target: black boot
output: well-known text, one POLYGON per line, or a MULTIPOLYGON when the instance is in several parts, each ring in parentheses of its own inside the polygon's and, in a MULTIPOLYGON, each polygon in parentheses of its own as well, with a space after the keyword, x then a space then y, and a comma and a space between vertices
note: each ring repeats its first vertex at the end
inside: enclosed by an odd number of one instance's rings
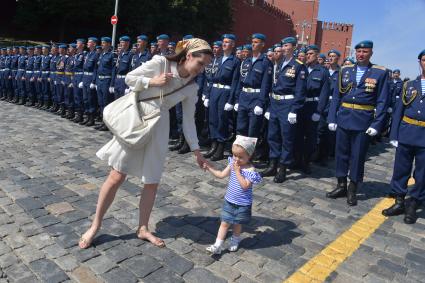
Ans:
POLYGON ((392 206, 388 208, 383 210, 382 213, 383 215, 388 217, 390 216, 394 216, 403 214, 405 211, 405 197, 404 195, 402 196, 396 196, 395 202, 392 206))
POLYGON ((357 185, 355 182, 351 181, 350 182, 347 191, 347 204, 350 206, 356 206, 357 204, 357 194, 356 196, 357 190, 357 185))
POLYGON ((104 123, 101 123, 93 128, 97 129, 95 130, 98 130, 104 126, 104 123))
POLYGON ((20 103, 19 101, 18 105, 25 105, 26 101, 26 99, 25 98, 21 98, 20 103))
POLYGON ((75 118, 75 113, 74 109, 70 109, 69 111, 68 109, 68 113, 66 117, 68 120, 71 120, 75 118))
POLYGON ((338 182, 337 186, 333 191, 326 193, 326 197, 334 199, 344 197, 347 195, 347 181, 346 177, 338 177, 338 182))
POLYGON ((58 110, 54 112, 54 114, 59 115, 62 113, 62 109, 64 109, 63 105, 57 105, 60 106, 56 109, 58 110))
POLYGON ((216 151, 218 146, 218 142, 216 141, 212 141, 212 143, 211 147, 209 151, 203 155, 205 158, 209 158, 213 156, 216 151))
POLYGON ((91 126, 95 125, 94 116, 94 114, 93 113, 89 113, 88 116, 88 120, 86 124, 85 122, 85 126, 91 127, 91 126))
POLYGON ((183 146, 178 150, 178 154, 185 154, 189 152, 190 152, 190 148, 187 143, 188 142, 184 141, 183 146))
POLYGON ((276 175, 273 180, 273 182, 278 183, 283 183, 286 179, 286 172, 287 168, 286 166, 281 164, 280 166, 279 164, 279 169, 276 175))
POLYGON ((277 159, 270 159, 268 168, 261 172, 260 173, 260 174, 262 177, 275 176, 277 172, 277 159))
POLYGON ((80 112, 77 112, 76 116, 72 121, 75 123, 79 123, 83 121, 83 112, 79 111, 80 112))
POLYGON ((103 123, 102 122, 101 127, 97 128, 97 130, 102 131, 109 131, 108 127, 103 123))
POLYGON ((67 114, 66 108, 63 106, 62 105, 62 109, 60 113, 61 118, 66 118, 67 114))
POLYGON ((217 150, 216 150, 214 154, 211 158, 210 160, 213 161, 218 161, 223 159, 224 157, 224 143, 222 142, 218 142, 217 150))
POLYGON ((308 158, 304 158, 303 162, 302 171, 304 173, 308 175, 310 175, 312 173, 310 165, 310 160, 308 158))
POLYGON ((406 203, 405 213, 404 222, 407 224, 413 224, 416 222, 417 218, 416 210, 420 203, 419 200, 416 199, 411 197, 406 203))
POLYGON ((183 134, 181 134, 178 141, 175 145, 170 146, 169 149, 170 151, 174 151, 178 150, 183 147, 185 143, 185 139, 183 134))

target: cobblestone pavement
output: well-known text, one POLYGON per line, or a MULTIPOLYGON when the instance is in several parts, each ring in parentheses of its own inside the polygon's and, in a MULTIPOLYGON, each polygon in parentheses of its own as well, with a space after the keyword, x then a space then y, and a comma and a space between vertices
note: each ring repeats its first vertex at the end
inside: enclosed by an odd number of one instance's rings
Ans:
MULTIPOLYGON (((52 114, 31 108, 0 102, 0 282, 138 282, 281 282, 335 239, 375 205, 388 191, 392 170, 393 150, 382 145, 373 146, 366 167, 366 179, 359 195, 359 205, 350 209, 343 200, 331 201, 323 196, 334 187, 333 163, 328 168, 313 166, 313 175, 308 177, 295 173, 289 174, 289 181, 278 185, 268 179, 255 189, 252 224, 246 227, 240 249, 236 252, 213 257, 206 254, 205 247, 214 241, 219 222, 220 209, 225 191, 226 180, 217 180, 198 169, 192 156, 170 153, 151 219, 152 227, 166 241, 167 247, 160 249, 137 239, 134 234, 138 223, 138 207, 141 181, 130 176, 119 191, 92 248, 81 251, 77 245, 78 239, 88 226, 94 212, 99 188, 109 170, 107 165, 96 158, 95 153, 111 136, 70 122, 52 114)), ((326 280, 332 282, 425 282, 425 216, 423 211, 417 225, 409 226, 404 224, 401 217, 389 219, 349 258, 326 280)))

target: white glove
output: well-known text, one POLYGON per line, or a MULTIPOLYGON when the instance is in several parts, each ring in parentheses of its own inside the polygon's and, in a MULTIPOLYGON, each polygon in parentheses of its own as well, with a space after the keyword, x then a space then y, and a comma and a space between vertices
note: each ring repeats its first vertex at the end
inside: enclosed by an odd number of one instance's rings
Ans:
POLYGON ((109 91, 112 95, 114 92, 114 87, 109 87, 109 91))
POLYGON ((329 130, 334 132, 334 130, 335 132, 337 128, 337 124, 335 123, 330 123, 328 126, 328 128, 329 130))
POLYGON ((394 140, 391 140, 390 143, 393 147, 398 147, 398 141, 394 140))
POLYGON ((237 113, 238 109, 239 103, 238 105, 238 103, 234 105, 234 109, 237 113))
POLYGON ((98 88, 96 84, 95 87, 96 92, 98 88))
POLYGON ((264 116, 268 121, 270 118, 270 112, 266 112, 264 115, 264 116))
POLYGON ((377 130, 374 129, 369 127, 366 132, 369 136, 376 136, 378 134, 377 130))
POLYGON ((297 121, 297 114, 293 113, 290 112, 288 115, 288 120, 290 124, 295 124, 297 121))
POLYGON ((387 112, 391 114, 393 111, 393 110, 390 106, 387 111, 387 112))
POLYGON ((205 101, 206 97, 207 96, 203 94, 202 97, 202 101, 205 101))
POLYGON ((320 120, 320 115, 317 113, 313 113, 312 118, 311 116, 312 121, 317 122, 320 120))
POLYGON ((209 99, 205 99, 203 105, 204 103, 204 105, 207 109, 209 104, 209 99))
POLYGON ((83 87, 83 82, 81 82, 78 84, 78 88, 82 89, 83 87))
POLYGON ((254 114, 258 116, 263 114, 263 109, 260 107, 259 106, 255 106, 254 110, 254 114))
POLYGON ((54 85, 57 85, 57 81, 54 81, 54 85))
POLYGON ((128 88, 125 89, 125 94, 127 94, 131 92, 132 91, 128 88))
POLYGON ((230 111, 233 110, 233 105, 232 105, 228 103, 226 103, 224 107, 225 112, 226 111, 230 111))
POLYGON ((96 87, 97 86, 93 83, 90 83, 89 88, 91 89, 95 89, 96 87))
POLYGON ((73 86, 73 84, 71 83, 67 86, 70 88, 74 87, 73 86))

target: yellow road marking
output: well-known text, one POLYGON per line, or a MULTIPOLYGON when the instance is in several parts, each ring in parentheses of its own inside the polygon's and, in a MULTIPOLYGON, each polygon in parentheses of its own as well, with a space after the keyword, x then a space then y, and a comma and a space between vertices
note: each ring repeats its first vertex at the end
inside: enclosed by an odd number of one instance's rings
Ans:
POLYGON ((283 282, 286 283, 313 283, 324 282, 329 275, 338 268, 338 266, 354 253, 366 239, 370 237, 375 231, 387 218, 381 214, 382 210, 394 204, 394 199, 386 198, 379 202, 365 215, 339 236, 336 240, 331 243, 283 282))

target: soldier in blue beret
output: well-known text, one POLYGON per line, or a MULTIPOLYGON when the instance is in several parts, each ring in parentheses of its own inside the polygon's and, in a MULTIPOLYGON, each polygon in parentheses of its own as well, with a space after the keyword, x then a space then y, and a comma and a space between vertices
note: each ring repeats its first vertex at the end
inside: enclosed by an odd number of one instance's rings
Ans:
POLYGON ((157 41, 158 55, 164 56, 169 55, 171 54, 169 50, 168 49, 168 45, 170 38, 169 36, 165 34, 162 34, 156 37, 157 41))
POLYGON ((372 64, 371 60, 373 43, 369 41, 363 41, 356 45, 356 64, 342 67, 339 74, 338 82, 334 87, 334 92, 329 111, 328 120, 330 131, 336 131, 336 175, 338 182, 337 188, 327 194, 328 198, 347 197, 347 204, 351 206, 357 205, 357 187, 363 181, 365 160, 370 138, 377 135, 384 128, 387 110, 390 100, 388 78, 388 72, 386 68, 372 64), (347 175, 349 174, 350 182, 347 189, 347 175))
MULTIPOLYGON (((100 115, 102 115, 104 109, 108 104, 114 100, 113 85, 114 84, 113 71, 116 66, 117 59, 115 54, 111 51, 111 42, 108 37, 103 37, 101 41, 102 51, 99 57, 97 64, 97 76, 96 80, 98 103, 99 105, 100 115)), ((108 129, 102 120, 100 125, 94 128, 101 131, 107 131, 108 129)))
POLYGON ((42 59, 41 55, 41 51, 42 45, 38 45, 34 47, 34 54, 33 73, 34 71, 33 76, 32 78, 34 82, 34 90, 35 102, 35 107, 39 109, 43 107, 43 102, 41 88, 41 63, 42 59))
POLYGON ((98 45, 97 47, 96 45, 96 51, 99 56, 102 52, 102 46, 98 45))
POLYGON ((326 59, 326 55, 322 53, 320 53, 318 59, 318 63, 323 66, 324 64, 326 59))
POLYGON ((143 64, 144 63, 148 61, 152 58, 152 56, 148 48, 147 47, 148 41, 148 37, 144 35, 141 35, 137 37, 137 46, 135 55, 132 58, 131 66, 131 70, 133 70, 137 68, 143 64))
POLYGON ((0 51, 0 96, 1 100, 5 100, 6 98, 6 85, 4 73, 5 71, 6 52, 6 48, 1 48, 0 51))
POLYGON ((183 36, 183 40, 188 40, 194 38, 194 36, 190 34, 186 34, 188 35, 183 36))
POLYGON ((217 68, 211 76, 208 83, 212 84, 210 90, 206 95, 204 102, 204 106, 208 108, 209 116, 209 131, 212 145, 208 152, 203 156, 209 158, 213 161, 217 161, 223 159, 224 155, 224 146, 229 137, 229 122, 232 117, 232 113, 234 106, 234 101, 235 93, 240 75, 239 71, 240 67, 240 61, 233 53, 236 37, 232 34, 226 34, 222 36, 223 41, 222 43, 223 55, 217 57, 216 62, 218 62, 217 68))
POLYGON ((24 106, 35 106, 36 101, 34 73, 34 63, 35 59, 34 52, 34 48, 33 46, 29 46, 28 48, 27 46, 27 60, 24 78, 25 76, 25 88, 26 96, 28 100, 26 105, 24 106))
POLYGON ((59 109, 54 113, 60 116, 65 118, 66 114, 65 89, 68 86, 65 86, 65 67, 68 60, 67 49, 67 45, 63 44, 61 44, 57 47, 59 47, 59 54, 56 63, 56 74, 55 78, 56 84, 56 90, 57 102, 59 106, 59 109))
POLYGON ((245 44, 244 46, 243 44, 242 53, 242 61, 246 59, 251 56, 252 49, 252 45, 250 44, 245 44))
POLYGON ((346 57, 343 62, 342 66, 351 65, 355 64, 355 60, 354 59, 350 57, 346 57))
POLYGON ((306 65, 308 72, 304 105, 300 108, 297 114, 295 149, 295 153, 296 163, 299 164, 303 172, 307 174, 311 174, 310 164, 311 158, 317 147, 318 133, 318 127, 320 119, 324 115, 326 106, 329 100, 330 92, 330 75, 328 70, 319 63, 319 47, 316 45, 309 45, 306 49, 306 65))
POLYGON ((236 53, 235 53, 237 58, 240 60, 242 60, 242 50, 243 48, 244 47, 240 46, 236 48, 236 53))
MULTIPOLYGON (((87 54, 84 50, 86 41, 83 39, 76 39, 75 53, 73 56, 73 62, 74 62, 72 83, 73 89, 74 106, 75 116, 72 120, 73 122, 78 123, 83 122, 84 108, 84 98, 83 91, 84 85, 83 81, 84 75, 84 67, 85 57, 87 54)), ((72 112, 70 116, 72 117, 72 112)))
POLYGON ((18 61, 18 68, 17 72, 16 79, 18 83, 18 91, 20 102, 19 100, 19 105, 23 105, 27 102, 27 98, 25 80, 25 76, 27 61, 26 47, 22 46, 20 46, 19 51, 20 55, 18 61))
POLYGON ((237 88, 232 99, 235 103, 234 108, 237 113, 237 133, 244 136, 260 138, 262 125, 264 117, 264 113, 268 103, 268 97, 271 90, 273 73, 273 65, 262 52, 265 45, 265 35, 256 33, 252 35, 252 56, 247 58, 241 63, 240 76, 237 88))
POLYGON ((297 52, 297 56, 296 54, 297 59, 304 63, 305 65, 306 59, 306 50, 303 46, 303 48, 300 48, 297 52))
POLYGON ((50 95, 49 100, 53 101, 51 107, 47 110, 53 113, 57 112, 59 110, 59 106, 57 92, 57 69, 56 71, 57 66, 57 62, 59 58, 58 52, 58 48, 56 44, 52 44, 51 46, 50 53, 51 56, 49 66, 49 74, 48 79, 50 90, 50 95))
POLYGON ((391 104, 389 108, 388 112, 391 113, 396 110, 395 109, 396 105, 398 105, 397 101, 400 99, 402 91, 403 86, 403 82, 400 77, 400 73, 401 74, 399 69, 395 69, 392 73, 392 77, 390 81, 390 91, 392 99, 391 100, 391 104))
POLYGON ((297 122, 298 113, 304 103, 306 88, 307 69, 302 62, 294 58, 294 53, 297 43, 296 39, 292 37, 288 37, 282 40, 282 49, 284 58, 275 68, 272 87, 270 97, 270 104, 265 114, 266 119, 268 119, 268 141, 270 149, 270 158, 268 168, 261 173, 262 176, 275 176, 273 181, 277 183, 281 183, 285 181, 287 168, 294 162, 295 125, 297 122))
POLYGON ((418 56, 421 73, 416 79, 405 83, 401 95, 401 99, 397 100, 397 105, 394 112, 390 136, 390 142, 396 149, 393 174, 391 184, 391 192, 395 197, 395 204, 381 212, 384 216, 392 216, 404 214, 404 222, 411 225, 417 221, 417 209, 425 199, 425 103, 423 103, 425 95, 425 49, 418 56), (408 189, 408 181, 411 175, 413 164, 415 164, 414 173, 415 184, 408 189), (405 199, 407 195, 410 199, 405 199))
POLYGON ((268 48, 267 51, 266 55, 268 59, 272 62, 274 61, 274 53, 273 48, 268 48))
POLYGON ((274 58, 273 62, 274 66, 274 72, 275 72, 278 65, 280 65, 281 61, 282 61, 284 56, 283 57, 283 52, 281 44, 275 44, 273 49, 274 53, 274 58))
POLYGON ((51 48, 47 45, 43 45, 42 47, 42 51, 40 68, 40 72, 41 74, 39 80, 40 80, 40 84, 41 94, 40 93, 42 104, 42 110, 48 110, 51 106, 51 100, 50 85, 48 80, 50 75, 50 66, 51 56, 49 53, 51 48))
POLYGON ((7 49, 6 47, 3 55, 2 76, 3 83, 1 96, 1 100, 5 100, 8 101, 10 94, 12 90, 11 73, 11 64, 12 54, 11 49, 9 46, 7 49))
POLYGON ((150 45, 150 54, 153 56, 157 54, 158 52, 158 46, 157 42, 151 42, 150 45))
POLYGON ((175 42, 169 42, 168 47, 168 51, 169 49, 170 54, 175 54, 176 44, 175 42))
POLYGON ((131 65, 133 57, 133 54, 130 52, 129 47, 130 44, 129 39, 121 37, 120 40, 121 51, 118 56, 117 60, 116 65, 113 69, 112 80, 110 90, 110 92, 115 94, 115 99, 117 99, 125 94, 126 89, 128 88, 125 82, 125 77, 131 69, 131 65))
POLYGON ((83 98, 84 110, 86 114, 86 118, 78 124, 84 125, 89 127, 95 125, 95 115, 98 107, 97 102, 96 82, 97 74, 96 74, 99 55, 96 50, 97 38, 93 37, 89 37, 87 43, 88 51, 84 57, 83 72, 83 76, 82 80, 83 84, 83 98))
POLYGON ((66 112, 60 117, 65 118, 70 120, 75 118, 75 113, 74 94, 73 96, 74 88, 73 78, 74 76, 75 58, 76 44, 72 43, 68 45, 68 51, 67 55, 68 57, 65 64, 65 75, 63 76, 64 88, 64 105, 66 112))
POLYGON ((8 101, 12 103, 18 103, 19 101, 18 82, 16 76, 17 78, 18 64, 18 60, 20 56, 19 51, 19 47, 15 45, 12 49, 11 64, 11 75, 12 91, 10 99, 8 101))

